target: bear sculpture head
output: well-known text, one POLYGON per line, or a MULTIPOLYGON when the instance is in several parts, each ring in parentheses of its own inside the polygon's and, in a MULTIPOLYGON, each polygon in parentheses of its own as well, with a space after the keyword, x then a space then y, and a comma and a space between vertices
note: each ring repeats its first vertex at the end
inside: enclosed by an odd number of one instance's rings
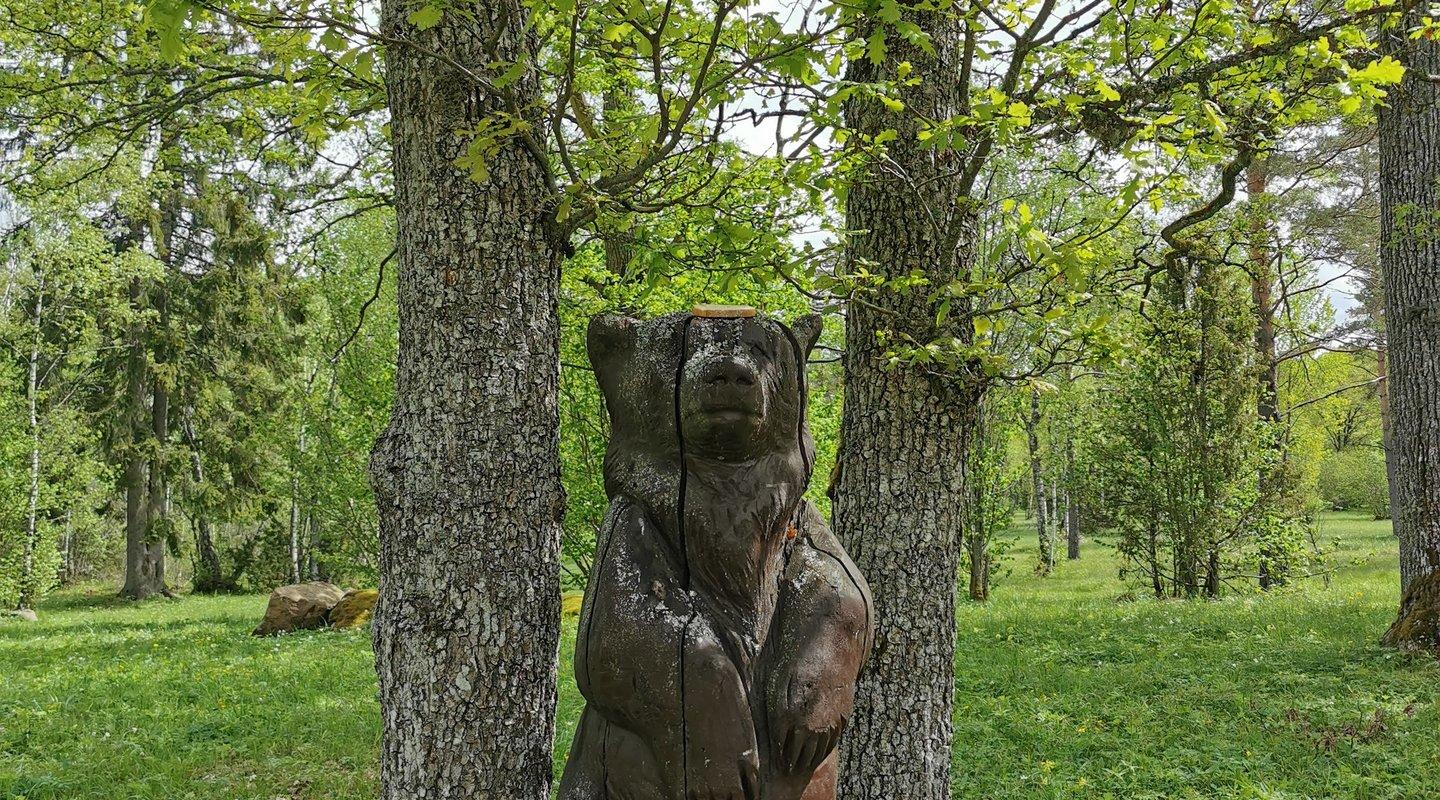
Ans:
POLYGON ((672 314, 646 321, 616 316, 599 316, 590 323, 586 345, 610 416, 612 431, 605 469, 607 495, 626 495, 646 503, 662 522, 673 518, 682 449, 686 457, 741 464, 770 453, 800 448, 806 465, 813 463, 813 442, 804 423, 805 362, 821 331, 819 315, 803 316, 789 327, 770 316, 711 318, 672 314))

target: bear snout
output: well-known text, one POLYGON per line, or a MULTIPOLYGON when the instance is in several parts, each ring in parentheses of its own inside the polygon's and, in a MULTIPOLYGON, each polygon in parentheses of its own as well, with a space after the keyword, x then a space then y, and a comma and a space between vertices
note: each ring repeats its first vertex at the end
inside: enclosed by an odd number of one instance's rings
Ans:
POLYGON ((722 358, 710 361, 704 365, 698 377, 701 383, 712 388, 732 386, 746 390, 757 382, 757 374, 753 367, 735 358, 722 358))
POLYGON ((690 408, 709 418, 712 423, 721 422, 729 424, 745 420, 755 421, 765 415, 765 402, 760 372, 754 364, 745 358, 726 354, 715 354, 697 363, 687 377, 686 393, 690 408))

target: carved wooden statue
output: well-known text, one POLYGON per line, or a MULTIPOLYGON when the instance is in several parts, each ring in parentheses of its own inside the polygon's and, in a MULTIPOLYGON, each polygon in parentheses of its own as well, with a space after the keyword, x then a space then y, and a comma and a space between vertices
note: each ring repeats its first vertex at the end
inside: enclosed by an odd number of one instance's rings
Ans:
POLYGON ((746 308, 699 307, 694 315, 674 314, 647 322, 603 316, 590 323, 588 347, 613 426, 604 472, 610 507, 601 531, 576 643, 575 674, 587 702, 560 786, 560 800, 834 800, 836 744, 852 712, 855 681, 872 644, 872 604, 866 583, 812 504, 802 498, 813 467, 814 445, 805 423, 805 362, 821 330, 819 317, 804 318, 791 328, 746 308))

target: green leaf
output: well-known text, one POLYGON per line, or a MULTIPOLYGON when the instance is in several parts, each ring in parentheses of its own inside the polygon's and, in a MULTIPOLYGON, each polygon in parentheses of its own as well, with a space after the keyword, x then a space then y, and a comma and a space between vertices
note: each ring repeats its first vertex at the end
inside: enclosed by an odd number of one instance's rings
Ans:
POLYGON ((443 18, 443 9, 434 5, 426 5, 414 11, 407 17, 407 21, 421 31, 435 27, 443 18))
POLYGON ((1380 59, 1372 62, 1351 74, 1351 79, 1376 84, 1395 84, 1400 82, 1405 73, 1405 67, 1398 61, 1387 55, 1380 59))
POLYGON ((524 61, 516 61, 508 66, 505 71, 495 78, 493 82, 495 86, 502 88, 506 87, 516 82, 524 73, 526 65, 524 61))
POLYGON ((883 30, 876 30, 867 40, 867 56, 871 63, 878 66, 884 62, 886 51, 885 31, 883 30))

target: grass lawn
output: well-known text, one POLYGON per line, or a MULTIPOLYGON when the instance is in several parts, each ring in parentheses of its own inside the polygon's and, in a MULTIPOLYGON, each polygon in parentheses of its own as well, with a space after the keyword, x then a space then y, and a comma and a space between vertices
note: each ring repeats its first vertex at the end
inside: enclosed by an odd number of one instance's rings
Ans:
MULTIPOLYGON (((1322 536, 1339 540, 1335 575, 1271 595, 1206 602, 1116 601, 1126 589, 1115 577, 1116 562, 1103 544, 1087 542, 1081 562, 1062 562, 1056 575, 1043 581, 1027 575, 1034 545, 1024 535, 1011 551, 1015 570, 985 606, 963 604, 958 619, 955 797, 1440 798, 1440 664, 1402 657, 1375 646, 1397 603, 1395 548, 1388 524, 1335 514, 1324 521, 1322 536)), ((0 798, 165 798, 327 798, 335 800, 376 796, 378 717, 368 635, 363 632, 314 632, 260 641, 247 636, 265 606, 263 595, 124 604, 109 598, 109 588, 57 593, 42 606, 40 623, 0 622, 0 798)), ((560 747, 567 747, 580 705, 569 670, 573 618, 568 620, 562 661, 560 747)))

